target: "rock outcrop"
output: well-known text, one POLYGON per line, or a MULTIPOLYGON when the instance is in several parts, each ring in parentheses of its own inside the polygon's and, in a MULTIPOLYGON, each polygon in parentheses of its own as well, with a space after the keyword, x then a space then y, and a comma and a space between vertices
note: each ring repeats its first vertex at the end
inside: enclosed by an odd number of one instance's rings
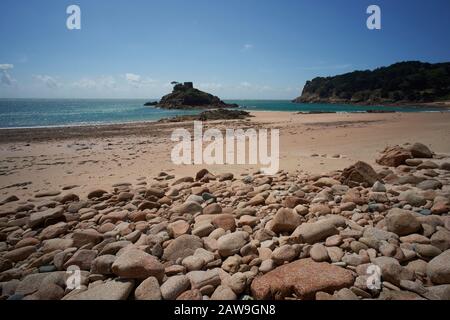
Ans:
POLYGON ((402 104, 423 103, 447 100, 450 93, 450 63, 440 63, 432 64, 415 61, 397 63, 387 67, 378 68, 374 70, 356 71, 331 77, 318 77, 306 82, 301 96, 292 101, 298 103, 336 103, 369 105, 390 104, 402 104))
POLYGON ((218 97, 194 88, 192 82, 186 82, 183 84, 179 83, 175 83, 172 93, 166 95, 157 103, 151 103, 151 105, 166 109, 205 109, 228 108, 239 107, 235 104, 228 104, 224 102, 218 97))
POLYGON ((380 154, 380 156, 376 161, 378 164, 391 167, 397 167, 401 165, 406 163, 406 160, 414 158, 413 157, 410 150, 408 150, 399 146, 394 146, 392 147, 386 147, 384 151, 380 154))
POLYGON ((341 176, 341 182, 351 187, 357 186, 361 184, 367 187, 369 186, 373 186, 374 184, 379 178, 377 174, 373 168, 368 164, 359 160, 358 162, 351 166, 345 169, 344 170, 341 176))
POLYGON ((241 110, 219 109, 210 110, 204 111, 197 115, 186 115, 178 116, 171 118, 167 118, 159 120, 159 122, 166 123, 173 122, 196 121, 203 121, 226 120, 240 120, 249 118, 251 116, 249 112, 241 110))
POLYGON ((406 164, 410 166, 417 166, 422 169, 435 169, 439 167, 437 164, 432 163, 429 161, 424 162, 419 158, 426 159, 433 158, 433 152, 425 145, 421 143, 417 142, 415 143, 404 147, 396 145, 394 146, 389 146, 384 149, 376 160, 378 164, 391 167, 397 167, 406 164))
POLYGON ((294 295, 301 300, 314 299, 317 292, 335 293, 333 291, 352 286, 354 279, 352 272, 330 264, 325 262, 321 263, 314 262, 312 259, 302 259, 279 267, 272 271, 254 280, 251 286, 252 295, 259 300, 273 299, 278 300, 294 295))

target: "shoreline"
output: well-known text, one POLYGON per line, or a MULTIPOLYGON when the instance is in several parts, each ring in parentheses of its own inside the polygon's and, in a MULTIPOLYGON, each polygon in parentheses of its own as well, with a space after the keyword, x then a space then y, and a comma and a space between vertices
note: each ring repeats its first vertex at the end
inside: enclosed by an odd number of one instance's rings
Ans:
MULTIPOLYGON (((162 173, 179 177, 192 176, 204 168, 217 174, 231 173, 237 176, 252 174, 267 166, 260 163, 239 165, 203 164, 189 164, 177 165, 172 162, 171 152, 177 143, 170 139, 174 128, 185 128, 192 134, 193 122, 173 123, 142 123, 138 124, 42 129, 29 129, 1 131, 0 138, 0 200, 12 195, 27 199, 39 191, 61 189, 71 191, 84 196, 93 189, 109 188, 117 183, 150 183, 162 173)), ((382 169, 374 160, 387 145, 401 145, 408 143, 421 142, 433 149, 439 155, 450 157, 450 113, 384 113, 314 114, 298 114, 290 112, 250 112, 254 117, 243 120, 212 121, 203 123, 203 130, 214 128, 221 130, 229 129, 279 129, 279 169, 296 174, 306 173, 320 175, 342 170, 359 161, 365 161, 378 170, 382 169)))
MULTIPOLYGON (((11 131, 31 130, 60 129, 77 129, 81 128, 110 127, 134 125, 155 124, 162 124, 161 120, 175 119, 178 116, 174 115, 173 117, 165 117, 160 119, 150 120, 129 121, 117 122, 91 123, 82 123, 54 125, 33 126, 15 127, 0 127, 0 132, 11 131)), ((320 111, 274 110, 258 110, 245 108, 240 106, 239 109, 251 113, 287 113, 307 115, 328 114, 381 114, 388 113, 409 114, 432 113, 439 113, 450 112, 450 105, 440 110, 405 111, 377 110, 371 110, 363 111, 365 110, 351 111, 320 111)), ((181 122, 168 122, 171 123, 184 123, 190 121, 183 121, 181 122)), ((217 121, 234 121, 227 118, 227 120, 214 120, 217 121)), ((405 106, 406 107, 415 108, 416 106, 405 106)), ((416 108, 421 109, 423 107, 418 107, 416 108)), ((357 107, 361 105, 353 105, 357 107)), ((375 107, 379 105, 374 105, 375 107)), ((399 105, 398 107, 403 107, 399 105)))
MULTIPOLYGON (((242 110, 250 112, 265 112, 272 113, 274 112, 312 114, 321 113, 377 113, 392 112, 399 113, 404 112, 411 113, 422 112, 426 113, 431 112, 450 112, 450 101, 426 103, 412 105, 408 103, 394 104, 375 104, 371 105, 363 104, 339 102, 322 102, 298 103, 291 100, 268 100, 248 99, 246 100, 226 100, 228 104, 234 102, 239 104, 238 110, 242 110), (250 101, 276 101, 288 103, 292 106, 286 107, 281 106, 282 109, 271 108, 265 109, 259 109, 260 107, 244 103, 250 101), (327 111, 325 107, 321 110, 303 110, 309 105, 319 105, 326 104, 333 106, 340 105, 351 110, 337 111, 333 110, 327 111), (399 110, 387 110, 383 108, 397 108, 399 110), (364 108, 367 110, 359 110, 356 108, 364 108)), ((113 126, 120 125, 150 123, 159 122, 160 120, 176 118, 177 116, 184 115, 183 111, 194 111, 180 109, 178 113, 166 115, 157 115, 149 118, 143 115, 143 120, 126 119, 122 120, 111 120, 92 122, 72 122, 59 124, 14 126, 10 126, 6 123, 5 127, 0 127, 0 132, 11 130, 30 130, 39 129, 62 128, 113 126)), ((143 99, 77 99, 87 101, 91 100, 95 101, 99 100, 118 101, 122 100, 133 101, 143 101, 143 99)), ((74 100, 72 99, 39 99, 44 101, 49 100, 74 100)), ((17 100, 19 99, 0 98, 0 102, 6 100, 17 100)), ((206 110, 199 109, 195 111, 201 112, 206 110)), ((4 117, 0 113, 0 118, 4 117)), ((173 109, 167 111, 175 111, 173 109)))
MULTIPOLYGON (((32 142, 61 141, 75 139, 100 138, 109 138, 121 136, 125 137, 130 136, 147 136, 145 135, 161 136, 161 133, 171 129, 182 127, 192 123, 190 120, 177 122, 161 122, 157 120, 145 120, 136 122, 111 123, 76 125, 50 126, 32 127, 0 128, 0 144, 18 142, 32 142)), ((264 118, 267 123, 275 122, 278 117, 289 119, 296 116, 305 116, 310 118, 321 117, 328 119, 335 117, 349 116, 352 117, 365 116, 372 117, 397 114, 398 115, 423 115, 441 113, 447 114, 447 111, 400 112, 376 112, 372 113, 368 112, 314 112, 284 111, 272 111, 268 110, 258 111, 241 109, 249 112, 253 116, 247 119, 223 120, 218 120, 206 121, 204 125, 212 125, 226 123, 230 123, 234 126, 244 123, 258 123, 258 118, 264 118)))
POLYGON ((159 119, 157 120, 152 120, 132 121, 116 122, 94 123, 73 124, 61 125, 57 125, 35 126, 13 127, 0 127, 0 131, 3 130, 17 130, 28 129, 26 130, 33 129, 50 129, 55 128, 53 129, 64 128, 71 128, 88 127, 107 126, 122 125, 133 124, 156 123, 160 120, 159 119))
MULTIPOLYGON (((77 139, 101 139, 118 137, 145 136, 169 136, 168 131, 177 128, 184 127, 193 123, 190 120, 177 122, 160 122, 157 120, 146 120, 135 122, 112 123, 94 124, 53 126, 31 127, 0 128, 0 144, 15 143, 24 143, 54 141, 61 141, 77 139)), ((345 117, 356 118, 361 117, 365 119, 375 118, 378 116, 387 119, 393 115, 407 116, 433 115, 440 113, 445 115, 450 114, 448 111, 395 112, 328 112, 324 113, 320 112, 274 111, 267 110, 257 111, 246 109, 241 109, 249 112, 253 116, 247 119, 223 120, 213 120, 203 122, 207 126, 216 125, 220 126, 225 123, 229 123, 233 127, 238 127, 245 123, 247 127, 249 123, 257 124, 261 125, 260 119, 264 119, 265 125, 269 125, 277 122, 277 119, 281 118, 280 124, 287 120, 291 121, 293 117, 302 116, 308 119, 323 119, 327 122, 334 123, 333 119, 345 117)))
POLYGON ((347 101, 325 101, 303 102, 296 102, 295 99, 290 101, 294 104, 321 104, 342 105, 362 107, 384 107, 415 108, 424 108, 424 109, 432 107, 438 108, 442 108, 450 111, 450 101, 444 101, 422 102, 415 103, 409 102, 388 103, 376 104, 354 103, 347 101))

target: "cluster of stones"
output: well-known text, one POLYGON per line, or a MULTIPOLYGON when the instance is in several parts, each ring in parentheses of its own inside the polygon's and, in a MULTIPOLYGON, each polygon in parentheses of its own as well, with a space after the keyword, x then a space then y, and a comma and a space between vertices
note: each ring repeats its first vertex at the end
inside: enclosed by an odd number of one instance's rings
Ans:
POLYGON ((84 300, 89 299, 183 300, 288 299, 450 299, 450 165, 431 153, 426 146, 415 144, 407 149, 400 147, 387 149, 378 161, 386 166, 376 172, 368 163, 359 162, 344 170, 321 175, 281 172, 271 177, 257 173, 236 177, 232 174, 213 175, 203 168, 195 177, 175 178, 162 172, 149 186, 143 181, 137 184, 121 183, 114 186, 112 191, 94 190, 84 200, 72 193, 42 192, 25 201, 12 195, 3 201, 0 211, 0 287, 2 299, 84 300), (74 265, 80 269, 80 287, 72 286, 74 265), (379 283, 373 277, 373 270, 380 270, 379 283))

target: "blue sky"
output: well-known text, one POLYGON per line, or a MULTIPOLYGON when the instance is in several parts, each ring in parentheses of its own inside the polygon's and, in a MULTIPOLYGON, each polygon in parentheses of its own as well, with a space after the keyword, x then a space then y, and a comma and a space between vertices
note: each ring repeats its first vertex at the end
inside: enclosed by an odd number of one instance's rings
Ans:
POLYGON ((319 76, 333 75, 360 69, 370 69, 405 60, 418 60, 430 62, 450 61, 450 0, 413 1, 399 0, 349 0, 343 1, 327 0, 122 0, 0 0, 0 97, 93 98, 158 98, 171 90, 170 81, 194 81, 196 86, 224 98, 291 99, 299 95, 306 80, 319 76), (368 30, 366 26, 366 9, 371 3, 381 6, 382 30, 368 30), (67 30, 66 25, 66 8, 73 3, 81 7, 81 30, 67 30))

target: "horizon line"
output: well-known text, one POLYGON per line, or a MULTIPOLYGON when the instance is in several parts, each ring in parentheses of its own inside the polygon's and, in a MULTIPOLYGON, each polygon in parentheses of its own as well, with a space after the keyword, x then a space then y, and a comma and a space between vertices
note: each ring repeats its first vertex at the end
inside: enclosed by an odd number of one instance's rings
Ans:
MULTIPOLYGON (((79 97, 75 98, 67 97, 60 98, 50 97, 49 98, 43 97, 0 97, 0 100, 15 99, 31 99, 40 100, 38 99, 45 100, 69 100, 73 99, 88 100, 145 100, 149 101, 156 100, 160 100, 161 98, 125 98, 106 98, 102 97, 96 98, 89 98, 79 97)), ((222 100, 226 100, 239 101, 245 100, 268 101, 291 101, 295 99, 296 98, 270 98, 266 99, 256 98, 221 98, 222 100)))

